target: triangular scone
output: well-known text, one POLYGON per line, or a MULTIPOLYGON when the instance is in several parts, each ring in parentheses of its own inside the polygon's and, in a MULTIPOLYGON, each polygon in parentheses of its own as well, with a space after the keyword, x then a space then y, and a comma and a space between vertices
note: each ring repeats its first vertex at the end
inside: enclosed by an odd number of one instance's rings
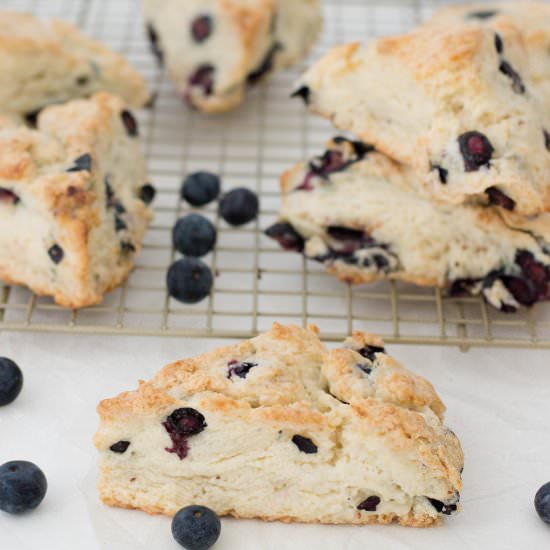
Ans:
POLYGON ((173 514, 187 504, 207 505, 221 515, 269 520, 327 523, 398 523, 414 526, 430 526, 458 509, 463 457, 458 438, 442 424, 444 407, 429 382, 407 371, 387 355, 380 339, 358 332, 341 348, 327 353, 314 328, 274 325, 272 330, 251 340, 170 365, 149 382, 142 382, 138 390, 99 403, 100 427, 94 441, 101 455, 99 489, 102 500, 109 505, 140 509, 153 513, 173 514))
POLYGON ((152 213, 149 205, 155 191, 147 182, 147 171, 138 136, 137 123, 120 99, 100 92, 88 100, 78 100, 44 109, 38 117, 38 130, 12 125, 4 119, 0 132, 0 279, 8 283, 26 285, 39 295, 51 295, 59 304, 69 307, 82 307, 100 302, 104 293, 120 284, 130 271, 152 213))
POLYGON ((541 100, 545 102, 548 109, 550 109, 550 4, 543 2, 532 2, 524 1, 502 3, 458 5, 442 8, 436 12, 434 16, 426 25, 440 25, 446 26, 460 24, 470 25, 475 24, 486 26, 499 32, 503 25, 508 25, 511 20, 521 31, 528 55, 532 79, 539 93, 541 100))
POLYGON ((539 301, 550 300, 550 213, 528 220, 507 213, 506 220, 499 209, 479 206, 439 204, 414 192, 417 178, 413 171, 392 161, 363 143, 335 137, 322 156, 314 158, 308 163, 300 163, 283 175, 281 182, 282 202, 279 222, 267 230, 267 234, 287 249, 302 252, 308 257, 324 263, 329 271, 350 283, 366 283, 381 279, 400 280, 422 285, 448 288, 452 296, 467 293, 482 294, 491 305, 504 311, 514 311, 521 305, 529 306, 539 301))
POLYGON ((417 188, 435 199, 453 204, 472 202, 497 205, 524 215, 534 215, 550 209, 550 115, 537 98, 537 89, 531 75, 529 60, 520 31, 508 19, 497 34, 491 29, 475 25, 437 25, 402 36, 377 39, 365 47, 355 44, 337 47, 305 73, 296 93, 306 100, 312 110, 332 119, 337 127, 353 132, 385 154, 413 168, 418 173, 417 188))
POLYGON ((142 107, 150 98, 145 81, 128 63, 124 58, 107 47, 85 36, 75 27, 66 22, 58 20, 42 21, 32 15, 0 10, 0 110, 26 117, 32 124, 38 111, 46 106, 76 98, 88 97, 94 93, 104 91, 120 96, 132 107, 142 107))
POLYGON ((186 102, 202 111, 214 113, 233 109, 243 101, 247 87, 255 84, 271 73, 294 64, 301 60, 316 42, 321 28, 321 4, 319 0, 212 0, 208 2, 201 0, 145 0, 144 7, 148 32, 153 52, 161 62, 165 64, 181 96, 186 102))

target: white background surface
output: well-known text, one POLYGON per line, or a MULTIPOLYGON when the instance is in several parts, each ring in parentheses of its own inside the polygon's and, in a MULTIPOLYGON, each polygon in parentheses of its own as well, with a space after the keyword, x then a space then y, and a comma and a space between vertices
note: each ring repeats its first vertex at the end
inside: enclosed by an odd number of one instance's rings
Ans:
MULTIPOLYGON (((389 350, 408 367, 432 381, 448 408, 447 423, 462 440, 466 458, 461 514, 448 520, 443 528, 418 530, 395 527, 335 527, 271 524, 249 521, 224 520, 218 550, 403 550, 550 549, 550 529, 539 520, 532 505, 537 488, 550 479, 550 351, 474 350, 464 355, 454 348, 416 348, 389 346, 389 350)), ((99 400, 136 387, 138 378, 148 379, 166 363, 210 349, 221 341, 4 333, 0 335, 0 355, 14 358, 25 372, 25 386, 19 399, 12 406, 0 408, 0 463, 16 459, 32 460, 44 470, 49 480, 49 491, 43 505, 29 516, 13 517, 0 513, 0 550, 167 550, 179 548, 170 537, 170 519, 108 508, 99 503, 95 489, 96 453, 91 441, 97 425, 95 408, 99 400)), ((245 108, 224 119, 231 130, 226 136, 232 147, 243 145, 244 167, 223 166, 216 143, 210 143, 212 152, 198 136, 203 131, 208 141, 223 140, 207 119, 197 118, 188 139, 196 144, 186 168, 224 170, 225 183, 255 186, 259 169, 274 190, 279 172, 304 155, 318 152, 331 132, 313 117, 306 122, 302 106, 285 99, 296 73, 280 75, 268 88, 269 94, 255 92, 245 108), (266 130, 282 131, 278 139, 288 141, 288 150, 281 150, 265 138, 263 126, 254 117, 259 105, 265 107, 266 130), (257 152, 243 142, 243 137, 263 144, 257 152)), ((132 0, 0 0, 0 6, 66 17, 76 22, 84 18, 86 31, 124 52, 153 83, 157 77, 132 0), (86 15, 80 8, 87 3, 91 8, 86 15)), ((434 2, 426 0, 388 1, 332 0, 327 19, 327 30, 318 52, 337 42, 402 31, 414 25, 434 2), (347 10, 337 8, 346 2, 347 10)), ((178 143, 188 137, 184 130, 190 114, 181 106, 168 82, 159 92, 160 114, 151 142, 152 167, 159 189, 175 187, 184 172, 178 143), (165 159, 171 142, 175 151, 170 165, 165 159)), ((265 311, 288 310, 289 302, 273 300, 262 306, 265 311)), ((341 312, 345 301, 322 304, 321 311, 341 312)), ((151 303, 159 305, 164 293, 161 269, 158 295, 151 294, 151 303)), ((340 327, 313 318, 326 330, 341 331, 340 327)), ((248 307, 241 296, 231 296, 240 308, 248 307)), ((259 325, 265 329, 272 319, 265 315, 259 325)), ((43 320, 55 318, 52 312, 41 312, 43 320)), ((196 317, 181 316, 183 322, 196 323, 196 317)), ((236 152, 220 147, 232 160, 236 152)), ((370 330, 388 330, 370 325, 370 330)))
MULTIPOLYGON (((474 350, 465 354, 453 349, 391 346, 388 350, 412 370, 431 379, 448 408, 447 423, 461 439, 466 457, 461 513, 447 520, 443 527, 419 531, 396 526, 343 527, 270 524, 253 521, 223 520, 222 534, 215 550, 357 550, 362 549, 475 550, 488 549, 509 550, 550 548, 550 528, 540 521, 533 508, 533 497, 539 486, 550 479, 550 441, 548 425, 550 414, 550 353, 514 350, 474 350)), ((0 513, 0 549, 5 550, 169 550, 179 548, 171 537, 169 518, 151 517, 141 512, 110 509, 100 503, 95 490, 96 453, 91 440, 97 425, 95 408, 99 400, 136 387, 138 378, 147 379, 168 362, 210 349, 222 341, 115 337, 61 336, 5 333, 0 336, 0 355, 12 357, 26 374, 23 392, 15 403, 0 410, 0 463, 18 458, 36 462, 48 476, 49 491, 41 507, 28 516, 14 517, 0 513)))

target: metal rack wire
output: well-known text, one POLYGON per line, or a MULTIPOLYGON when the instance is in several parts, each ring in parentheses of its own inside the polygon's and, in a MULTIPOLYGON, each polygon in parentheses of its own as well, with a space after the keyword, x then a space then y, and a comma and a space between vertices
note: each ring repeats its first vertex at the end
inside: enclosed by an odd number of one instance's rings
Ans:
MULTIPOLYGON (((144 242, 144 249, 127 284, 108 295, 102 305, 77 311, 66 310, 21 288, 0 286, 0 330, 183 336, 248 337, 268 328, 274 320, 303 324, 316 323, 327 339, 339 340, 355 329, 373 330, 395 343, 454 345, 465 349, 471 346, 513 346, 529 348, 550 348, 550 307, 544 305, 509 316, 491 310, 480 298, 446 299, 440 291, 396 283, 386 283, 350 288, 324 273, 323 267, 281 250, 261 233, 278 215, 278 175, 296 161, 319 152, 332 132, 328 123, 308 115, 299 102, 288 101, 289 89, 307 64, 281 74, 251 92, 246 104, 234 113, 210 118, 185 108, 151 56, 135 0, 4 0, 2 7, 30 11, 44 17, 57 16, 72 20, 93 36, 122 52, 147 78, 158 97, 154 108, 139 114, 152 180, 157 185, 156 218, 144 242), (263 211, 255 223, 243 228, 233 229, 220 220, 213 205, 202 212, 218 226, 219 244, 207 261, 216 275, 214 290, 210 298, 195 306, 185 306, 170 299, 165 288, 165 273, 175 254, 171 246, 170 231, 176 219, 187 212, 187 206, 179 200, 179 185, 185 173, 201 169, 220 173, 225 189, 243 185, 258 191, 263 211)), ((425 17, 438 2, 426 0, 325 0, 326 20, 324 36, 312 55, 313 59, 336 43, 405 31, 425 17)))

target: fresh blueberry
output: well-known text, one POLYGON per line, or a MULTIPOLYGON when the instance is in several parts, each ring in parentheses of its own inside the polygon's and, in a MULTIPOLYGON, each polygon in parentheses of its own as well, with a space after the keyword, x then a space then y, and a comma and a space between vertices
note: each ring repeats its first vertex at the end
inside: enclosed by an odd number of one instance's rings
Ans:
POLYGON ((259 208, 259 201, 257 195, 251 190, 244 188, 237 188, 224 195, 220 201, 219 210, 221 217, 229 224, 235 226, 240 226, 250 222, 257 217, 259 208))
POLYGON ((489 203, 493 205, 499 206, 507 210, 513 211, 516 205, 515 201, 508 196, 497 188, 493 186, 487 189, 486 192, 489 198, 489 203))
POLYGON ((539 516, 545 523, 550 524, 550 482, 544 485, 540 488, 536 494, 534 502, 536 510, 539 516))
POLYGON ((306 105, 309 105, 311 97, 311 91, 309 87, 305 86, 301 86, 301 87, 294 91, 291 95, 292 98, 297 97, 303 98, 302 99, 306 105))
POLYGON ((312 440, 303 436, 297 434, 292 437, 292 441, 300 451, 306 454, 314 454, 318 452, 318 448, 312 440))
POLYGON ((501 72, 512 80, 512 87, 515 93, 520 94, 525 94, 526 88, 520 76, 507 61, 502 61, 499 68, 500 72, 501 72))
POLYGON ((14 205, 18 203, 20 200, 18 196, 12 191, 8 189, 0 187, 0 203, 5 203, 14 205))
POLYGON ((192 22, 191 27, 191 33, 193 38, 195 42, 199 43, 203 42, 209 38, 212 32, 213 28, 213 22, 212 18, 208 15, 200 15, 195 18, 192 22))
POLYGON ((179 219, 173 229, 172 237, 174 247, 181 253, 188 256, 197 257, 202 257, 211 251, 214 247, 217 237, 217 233, 216 229, 210 220, 198 214, 193 213, 179 219))
POLYGON ((283 249, 292 251, 301 252, 304 250, 305 243, 304 239, 294 228, 290 223, 284 222, 276 223, 265 230, 265 235, 275 240, 276 240, 283 249))
POLYGON ((204 506, 193 505, 180 509, 173 518, 171 528, 174 539, 183 547, 188 550, 208 550, 214 545, 220 536, 221 528, 221 523, 219 518, 215 512, 204 506))
POLYGON ((20 514, 35 508, 41 503, 45 496, 47 489, 47 480, 42 471, 35 464, 25 461, 11 461, 0 466, 0 510, 13 514, 20 514))
POLYGON ((548 130, 543 130, 545 145, 546 148, 549 152, 550 150, 550 132, 546 131, 548 130))
POLYGON ((217 175, 207 172, 202 171, 193 173, 187 176, 182 185, 181 192, 181 197, 193 206, 198 207, 204 206, 216 199, 219 195, 221 186, 220 179, 217 175))
POLYGON ((213 283, 213 277, 210 268, 200 260, 195 258, 183 258, 172 264, 169 269, 167 275, 167 285, 170 295, 177 300, 182 302, 191 304, 198 303, 209 295, 212 289, 213 283))
POLYGON ((139 198, 147 205, 151 204, 154 199, 156 194, 156 190, 154 186, 149 183, 146 183, 140 188, 139 193, 139 198))
POLYGON ((234 376, 245 379, 252 368, 253 368, 259 365, 257 363, 247 362, 240 362, 233 360, 228 363, 228 371, 227 378, 231 379, 234 376))
POLYGON ((22 372, 16 363, 9 359, 4 357, 0 357, 0 407, 11 403, 18 397, 23 385, 23 376, 22 372))
POLYGON ((55 244, 48 249, 48 254, 50 258, 55 264, 59 264, 62 260, 64 256, 64 251, 59 245, 55 244))
POLYGON ((479 170, 482 166, 488 166, 492 157, 494 150, 493 146, 485 135, 476 131, 473 131, 462 134, 458 139, 461 153, 464 159, 465 171, 470 172, 479 170))
POLYGON ((67 172, 73 172, 86 171, 91 172, 92 163, 92 159, 90 154, 86 153, 75 159, 71 167, 67 169, 67 172))
POLYGON ((203 64, 198 67, 191 75, 188 80, 189 86, 192 88, 197 88, 201 89, 204 95, 208 96, 212 94, 214 89, 214 79, 215 69, 213 65, 207 64, 203 64))
POLYGON ((130 446, 130 442, 122 440, 110 446, 110 450, 115 453, 121 454, 125 453, 129 446, 130 446))
POLYGON ((359 510, 371 512, 375 512, 377 510, 377 506, 380 504, 381 500, 378 496, 372 495, 360 503, 357 507, 358 511, 359 510))
POLYGON ((123 110, 121 113, 121 118, 124 125, 129 136, 134 137, 138 136, 139 132, 139 129, 137 121, 133 115, 129 110, 123 110))

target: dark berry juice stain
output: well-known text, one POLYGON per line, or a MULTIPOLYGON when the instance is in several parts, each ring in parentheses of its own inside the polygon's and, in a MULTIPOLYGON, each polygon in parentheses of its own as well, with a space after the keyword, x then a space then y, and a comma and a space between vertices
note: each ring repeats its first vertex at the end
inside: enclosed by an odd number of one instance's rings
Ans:
POLYGON ((305 243, 304 239, 294 228, 290 223, 285 222, 281 222, 273 225, 266 229, 265 232, 266 236, 271 238, 278 242, 281 247, 286 250, 300 252, 304 250, 305 243))
POLYGON ((258 363, 246 362, 238 362, 237 360, 233 360, 228 363, 228 371, 227 378, 231 379, 234 376, 245 379, 252 368, 258 366, 258 363))
POLYGON ((345 155, 343 150, 340 150, 336 147, 332 149, 328 149, 323 155, 315 158, 309 164, 309 171, 307 172, 303 182, 296 190, 313 190, 310 180, 315 176, 327 179, 331 174, 343 171, 355 163, 364 159, 368 153, 373 151, 374 147, 359 141, 352 141, 342 137, 335 137, 333 140, 335 146, 344 146, 347 142, 351 147, 352 151, 352 155, 345 155))
POLYGON ((370 512, 374 512, 377 510, 377 506, 380 504, 381 500, 378 496, 372 495, 374 496, 370 496, 359 504, 357 507, 358 510, 370 512))
POLYGON ((139 129, 138 124, 135 118, 132 113, 128 110, 123 110, 121 113, 121 118, 127 132, 130 137, 137 137, 139 133, 139 129))
POLYGON ((171 438, 173 444, 171 448, 164 448, 168 453, 174 453, 182 460, 187 456, 189 449, 188 438, 201 433, 207 426, 204 416, 197 410, 190 408, 181 408, 172 412, 162 424, 171 438))
POLYGON ((19 196, 12 191, 8 189, 1 187, 0 188, 0 203, 4 203, 8 204, 15 205, 20 201, 19 196))
POLYGON ((300 451, 306 454, 316 454, 318 451, 318 447, 314 444, 312 440, 303 436, 297 434, 292 437, 292 441, 300 451))
POLYGON ((358 353, 373 362, 377 353, 386 353, 385 348, 371 345, 368 345, 356 351, 359 352, 358 353))
POLYGON ((121 454, 125 453, 129 446, 130 446, 130 442, 122 440, 110 446, 110 450, 115 453, 121 454))
POLYGON ((447 184, 448 182, 448 177, 449 173, 448 170, 438 165, 433 165, 431 170, 437 170, 439 179, 442 184, 447 184))
POLYGON ((362 371, 364 374, 369 375, 371 374, 373 369, 372 365, 368 365, 359 363, 356 365, 358 369, 362 371))
POLYGON ((500 72, 501 72, 512 80, 512 88, 515 93, 520 94, 525 94, 526 88, 520 76, 507 61, 502 61, 499 68, 500 72))
POLYGON ((206 40, 211 36, 213 28, 213 22, 212 18, 208 15, 200 15, 193 20, 191 24, 191 33, 193 38, 195 42, 200 43, 204 42, 206 40))
POLYGON ((86 153, 79 157, 74 161, 72 166, 65 171, 69 172, 73 172, 86 171, 91 172, 92 166, 92 158, 90 154, 86 153))
POLYGON ((466 172, 478 171, 482 166, 488 166, 492 157, 494 150, 493 146, 485 135, 476 131, 473 131, 462 134, 458 139, 461 153, 463 157, 466 172))
POLYGON ((508 196, 497 188, 495 187, 490 187, 485 191, 489 198, 489 203, 492 205, 499 206, 507 210, 513 211, 516 205, 515 201, 508 196))
POLYGON ((265 75, 272 71, 275 57, 278 52, 283 49, 281 43, 275 43, 270 49, 263 60, 258 67, 247 76, 247 81, 249 85, 254 85, 258 83, 265 75))
POLYGON ((214 81, 215 67, 209 64, 203 64, 198 67, 191 75, 188 80, 189 87, 201 89, 205 96, 209 96, 213 93, 214 87, 214 81))
POLYGON ((494 17, 499 13, 495 10, 484 10, 482 11, 478 11, 469 13, 467 16, 468 19, 471 19, 486 20, 494 17))
POLYGON ((150 44, 152 52, 157 59, 160 65, 162 65, 164 60, 164 55, 162 50, 160 47, 158 35, 155 29, 151 23, 147 23, 146 30, 147 34, 150 44))
POLYGON ((439 514, 447 515, 451 515, 457 511, 457 504, 446 504, 441 501, 427 497, 429 501, 439 514))
POLYGON ((497 33, 495 35, 495 46, 497 53, 502 54, 504 50, 504 44, 501 35, 497 33))
POLYGON ((291 95, 292 98, 299 97, 303 100, 306 105, 310 105, 311 96, 311 92, 310 88, 306 86, 302 86, 293 92, 291 95))

